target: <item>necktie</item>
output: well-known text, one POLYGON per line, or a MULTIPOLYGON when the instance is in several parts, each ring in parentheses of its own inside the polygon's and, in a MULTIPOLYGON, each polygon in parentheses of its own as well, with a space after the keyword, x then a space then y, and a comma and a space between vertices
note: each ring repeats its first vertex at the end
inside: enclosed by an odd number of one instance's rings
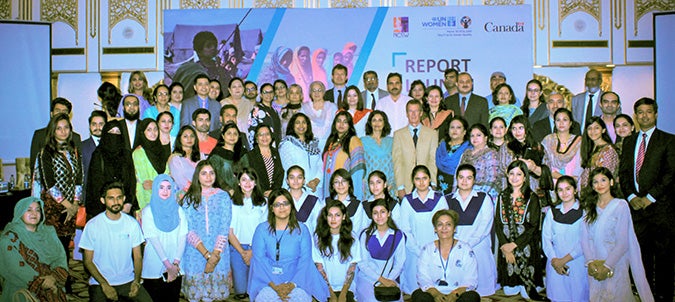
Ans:
POLYGON ((413 141, 416 148, 418 140, 418 136, 417 134, 418 130, 419 129, 415 128, 413 130, 413 141))
POLYGON ((466 98, 464 95, 461 100, 461 106, 460 111, 461 109, 461 115, 464 116, 466 105, 466 98))
POLYGON ((646 142, 647 134, 643 132, 642 136, 642 140, 638 150, 638 152, 635 165, 635 175, 636 181, 639 181, 639 176, 641 168, 642 167, 646 151, 646 142))
MULTIPOLYGON (((589 97, 589 101, 587 105, 586 112, 586 117, 585 119, 586 123, 588 122, 593 115, 593 99, 594 95, 590 93, 589 97)), ((585 125, 584 126, 585 128, 585 125)))
POLYGON ((375 110, 376 101, 374 95, 374 93, 371 93, 372 102, 371 105, 371 109, 374 110, 375 110))
POLYGON ((342 102, 342 94, 341 90, 336 90, 338 91, 337 104, 338 105, 340 106, 342 102))

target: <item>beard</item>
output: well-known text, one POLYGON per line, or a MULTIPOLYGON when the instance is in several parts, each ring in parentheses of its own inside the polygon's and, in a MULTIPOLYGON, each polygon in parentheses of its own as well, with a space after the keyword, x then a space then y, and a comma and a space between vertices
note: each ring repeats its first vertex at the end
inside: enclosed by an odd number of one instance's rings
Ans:
POLYGON ((137 112, 133 114, 129 113, 126 111, 124 111, 124 118, 130 121, 134 121, 139 119, 140 113, 140 111, 137 111, 137 112))
POLYGON ((106 210, 113 214, 117 214, 121 212, 123 208, 123 206, 118 204, 117 204, 110 206, 106 206, 106 210))

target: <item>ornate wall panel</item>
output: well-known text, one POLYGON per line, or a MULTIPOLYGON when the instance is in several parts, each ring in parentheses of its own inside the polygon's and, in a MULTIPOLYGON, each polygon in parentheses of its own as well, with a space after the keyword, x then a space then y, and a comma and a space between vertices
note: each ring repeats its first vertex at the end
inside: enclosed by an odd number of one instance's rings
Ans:
POLYGON ((638 21, 646 14, 650 12, 663 11, 670 11, 675 10, 675 0, 634 0, 634 35, 638 35, 638 21))
MULTIPOLYGON (((369 7, 369 4, 367 0, 331 0, 330 2, 330 6, 334 8, 358 8, 369 7)), ((435 2, 432 0, 428 1, 431 2, 435 2)), ((438 2, 439 0, 435 1, 438 2)))
POLYGON ((180 0, 180 8, 183 9, 203 9, 216 8, 220 8, 220 1, 218 0, 180 0))
POLYGON ((408 0, 406 4, 407 6, 416 7, 437 6, 446 6, 447 4, 445 0, 408 0))
POLYGON ((12 19, 11 16, 12 8, 12 4, 11 0, 0 0, 0 19, 12 19))
POLYGON ((133 20, 139 23, 145 30, 145 40, 148 41, 148 0, 112 0, 108 2, 108 43, 112 43, 111 31, 119 22, 125 19, 133 20))
POLYGON ((483 0, 483 5, 493 6, 496 5, 519 5, 524 4, 524 0, 483 0))
POLYGON ((78 17, 79 15, 78 0, 42 0, 40 3, 40 20, 51 22, 63 22, 73 29, 76 37, 76 44, 79 44, 79 36, 78 17))
POLYGON ((259 8, 290 8, 294 7, 294 4, 292 0, 255 0, 254 5, 254 7, 259 8))
POLYGON ((599 35, 601 35, 602 29, 601 0, 559 0, 558 5, 558 22, 559 34, 561 33, 562 21, 571 14, 577 12, 584 12, 596 19, 598 23, 598 27, 599 35))

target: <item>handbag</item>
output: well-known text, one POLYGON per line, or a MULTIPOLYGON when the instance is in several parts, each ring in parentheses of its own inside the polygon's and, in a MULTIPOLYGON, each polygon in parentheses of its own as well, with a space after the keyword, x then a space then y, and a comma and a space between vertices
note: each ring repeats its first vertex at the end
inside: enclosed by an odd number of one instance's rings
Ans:
POLYGON ((75 223, 76 227, 80 228, 84 228, 86 224, 87 220, 86 207, 82 206, 79 206, 77 214, 75 223))
MULTIPOLYGON (((381 301, 395 301, 400 300, 401 296, 401 292, 399 286, 387 287, 381 286, 377 286, 378 280, 373 284, 374 288, 374 293, 376 300, 381 301)), ((392 242, 390 253, 380 275, 381 278, 387 265, 394 252, 394 242, 392 242)), ((393 268, 393 265, 390 269, 390 273, 393 268)))

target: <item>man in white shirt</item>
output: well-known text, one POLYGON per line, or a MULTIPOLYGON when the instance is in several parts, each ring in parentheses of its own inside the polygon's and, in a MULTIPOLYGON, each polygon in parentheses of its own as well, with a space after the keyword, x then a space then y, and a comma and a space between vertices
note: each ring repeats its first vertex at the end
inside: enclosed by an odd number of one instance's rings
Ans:
POLYGON ((86 224, 79 247, 84 250, 84 265, 91 275, 89 282, 89 301, 104 302, 108 300, 116 300, 120 297, 125 297, 132 301, 151 302, 151 298, 141 284, 142 260, 141 248, 144 238, 139 224, 134 218, 121 212, 125 198, 123 184, 118 182, 112 182, 105 185, 102 191, 101 201, 107 209, 93 218, 86 224))
POLYGON ((406 104, 411 99, 409 96, 402 94, 402 76, 398 73, 394 72, 387 75, 387 90, 389 95, 380 99, 376 105, 375 109, 382 111, 386 114, 390 123, 392 129, 399 129, 406 126, 408 123, 406 116, 406 104))

